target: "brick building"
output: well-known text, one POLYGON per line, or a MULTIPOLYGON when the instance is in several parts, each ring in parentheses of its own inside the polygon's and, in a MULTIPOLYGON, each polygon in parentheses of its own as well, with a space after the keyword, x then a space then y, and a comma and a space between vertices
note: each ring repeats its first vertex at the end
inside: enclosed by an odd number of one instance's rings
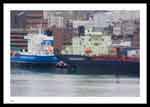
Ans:
POLYGON ((38 32, 38 28, 40 27, 44 29, 47 27, 47 21, 43 19, 43 11, 11 11, 11 49, 16 50, 17 50, 27 49, 27 40, 24 39, 24 36, 28 34, 27 33, 31 32, 35 31, 33 32, 38 32), (32 31, 31 29, 32 27, 32 31))

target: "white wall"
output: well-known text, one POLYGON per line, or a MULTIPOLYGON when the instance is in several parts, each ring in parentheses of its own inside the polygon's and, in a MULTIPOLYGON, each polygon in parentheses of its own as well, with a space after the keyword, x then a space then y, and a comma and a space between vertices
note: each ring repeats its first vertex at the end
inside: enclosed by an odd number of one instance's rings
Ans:
POLYGON ((50 27, 54 25, 57 27, 62 28, 60 27, 64 27, 63 18, 64 17, 56 16, 49 16, 48 19, 48 27, 50 27))
POLYGON ((63 27, 64 27, 64 18, 60 16, 55 16, 54 13, 45 11, 44 14, 44 19, 47 19, 48 21, 48 27, 53 27, 51 26, 55 25, 60 28, 63 27))
POLYGON ((112 17, 113 21, 117 21, 121 19, 122 20, 139 20, 140 19, 140 15, 139 11, 129 11, 125 10, 127 11, 112 11, 112 17))
POLYGON ((111 45, 111 37, 109 36, 103 36, 99 35, 96 40, 92 38, 92 36, 75 37, 72 39, 72 41, 73 54, 85 54, 84 49, 87 48, 91 48, 92 50, 91 56, 92 55, 97 55, 106 54, 104 55, 109 54, 109 49, 111 48, 109 48, 111 45), (100 45, 95 46, 94 43, 98 43, 100 45), (91 39, 91 41, 88 40, 91 39))
POLYGON ((112 20, 111 22, 112 18, 112 16, 111 12, 101 12, 94 14, 94 23, 95 27, 107 27, 110 23, 111 25, 112 20))

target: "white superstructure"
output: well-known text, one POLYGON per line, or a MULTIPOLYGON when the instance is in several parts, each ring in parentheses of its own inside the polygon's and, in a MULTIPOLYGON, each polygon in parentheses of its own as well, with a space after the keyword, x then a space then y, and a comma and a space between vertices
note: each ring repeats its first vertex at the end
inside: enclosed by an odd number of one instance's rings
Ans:
POLYGON ((70 46, 66 46, 64 50, 63 49, 62 54, 68 54, 83 55, 106 55, 110 54, 111 48, 111 36, 107 35, 105 35, 101 32, 93 32, 89 29, 90 30, 85 31, 85 36, 82 36, 78 37, 80 36, 74 37, 72 39, 72 45, 70 46), (88 53, 87 53, 86 50, 92 51, 88 53))
POLYGON ((32 33, 34 34, 29 34, 23 38, 28 40, 28 49, 27 47, 28 51, 27 52, 23 51, 25 52, 22 52, 22 54, 35 55, 42 55, 40 56, 47 55, 52 55, 54 54, 53 50, 53 46, 52 43, 54 40, 53 36, 50 36, 50 37, 46 35, 40 33, 38 34, 34 33, 36 34, 32 33))

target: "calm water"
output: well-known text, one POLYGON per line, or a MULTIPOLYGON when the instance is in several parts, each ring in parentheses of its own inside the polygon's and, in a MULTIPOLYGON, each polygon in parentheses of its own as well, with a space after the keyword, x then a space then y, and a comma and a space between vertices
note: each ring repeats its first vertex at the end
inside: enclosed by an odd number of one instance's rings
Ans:
POLYGON ((37 72, 33 70, 27 70, 15 68, 15 69, 10 70, 12 71, 11 78, 11 96, 58 96, 56 97, 62 96, 75 97, 73 96, 84 97, 104 97, 126 96, 139 96, 139 78, 131 77, 119 77, 119 79, 118 79, 113 75, 83 75, 63 74, 53 74, 49 72, 44 72, 41 70, 37 72))

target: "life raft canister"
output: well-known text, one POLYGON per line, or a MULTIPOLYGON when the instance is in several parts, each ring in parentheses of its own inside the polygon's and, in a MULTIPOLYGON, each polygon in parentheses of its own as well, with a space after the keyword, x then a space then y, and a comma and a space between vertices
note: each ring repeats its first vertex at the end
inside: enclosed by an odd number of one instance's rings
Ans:
POLYGON ((92 49, 90 48, 86 48, 84 49, 85 53, 88 53, 86 54, 92 53, 92 49))
POLYGON ((49 46, 47 50, 49 53, 53 52, 54 50, 55 49, 51 46, 49 46))

